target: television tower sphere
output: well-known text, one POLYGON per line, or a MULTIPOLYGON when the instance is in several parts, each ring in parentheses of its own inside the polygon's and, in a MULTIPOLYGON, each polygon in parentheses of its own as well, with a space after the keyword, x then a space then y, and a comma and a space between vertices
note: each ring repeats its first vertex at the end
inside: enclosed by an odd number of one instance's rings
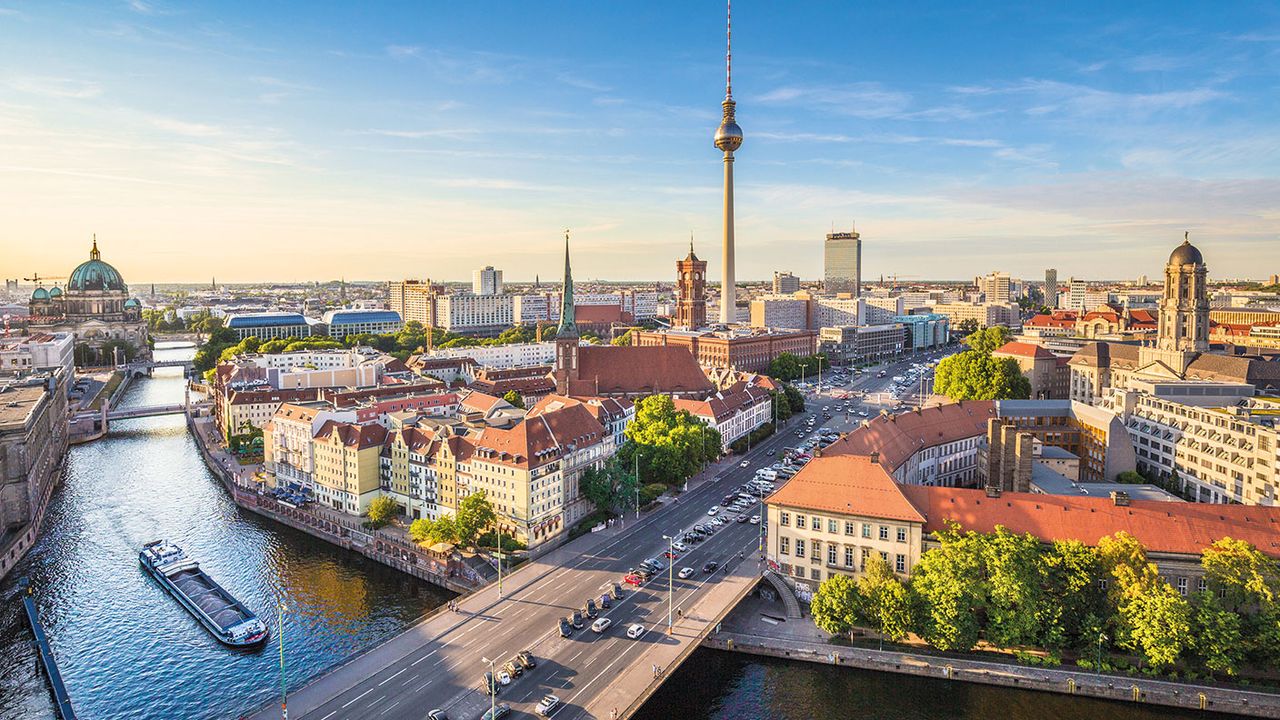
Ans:
POLYGON ((715 134, 714 139, 715 146, 722 151, 729 152, 735 151, 741 146, 743 139, 743 131, 730 114, 720 125, 715 134))

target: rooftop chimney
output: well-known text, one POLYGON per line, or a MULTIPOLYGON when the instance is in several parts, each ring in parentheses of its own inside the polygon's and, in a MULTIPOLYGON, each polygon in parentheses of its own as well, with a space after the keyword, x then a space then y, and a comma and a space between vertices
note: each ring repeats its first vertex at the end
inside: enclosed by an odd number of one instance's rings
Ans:
POLYGON ((878 464, 879 460, 879 452, 874 451, 870 453, 870 462, 873 464, 878 464))
POLYGON ((992 498, 1000 498, 1002 491, 1001 487, 993 485, 987 485, 985 489, 987 497, 992 498))
POLYGON ((1124 491, 1112 491, 1110 495, 1114 505, 1118 507, 1125 507, 1130 506, 1130 495, 1124 491))

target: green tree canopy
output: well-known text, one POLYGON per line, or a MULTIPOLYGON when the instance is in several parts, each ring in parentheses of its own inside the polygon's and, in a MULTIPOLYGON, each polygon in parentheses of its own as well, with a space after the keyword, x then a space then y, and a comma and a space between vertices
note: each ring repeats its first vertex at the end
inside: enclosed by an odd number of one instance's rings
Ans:
POLYGON ((502 397, 503 400, 509 403, 514 407, 523 409, 525 405, 523 398, 516 390, 508 390, 502 397))
POLYGON ((887 561, 876 552, 868 557, 861 577, 857 580, 857 592, 858 602, 857 611, 858 621, 876 630, 883 637, 897 642, 906 637, 913 625, 912 608, 907 589, 890 567, 887 561))
POLYGON ((983 539, 975 533, 961 533, 955 526, 936 533, 940 546, 923 554, 913 570, 911 588, 922 608, 918 621, 918 633, 933 646, 942 650, 970 650, 982 636, 979 613, 986 603, 986 584, 984 580, 983 539))
POLYGON ((977 400, 1026 399, 1030 397, 1030 382, 1021 372, 1014 358, 995 358, 991 355, 977 350, 969 350, 945 358, 940 361, 935 373, 934 392, 945 395, 954 401, 977 400))
POLYGON ((660 481, 669 485, 683 482, 700 470, 702 466, 718 457, 722 449, 720 433, 693 417, 686 410, 677 411, 671 397, 666 395, 653 395, 637 400, 635 420, 624 430, 628 441, 619 452, 622 462, 633 467, 638 453, 641 479, 648 482, 660 481))
POLYGON ((974 350, 981 353, 990 354, 1004 346, 1011 339, 1011 332, 1007 327, 999 326, 995 326, 977 330, 970 334, 964 339, 964 343, 974 350))
POLYGON ((840 574, 834 574, 821 583, 811 599, 810 610, 815 623, 821 629, 834 635, 849 633, 859 620, 859 607, 861 603, 858 585, 851 577, 840 574))
POLYGON ((434 521, 426 518, 417 519, 411 524, 408 532, 411 538, 418 542, 430 544, 441 543, 458 543, 458 533, 454 516, 446 515, 434 521))
POLYGON ((615 455, 600 468, 591 467, 584 471, 579 482, 579 486, 583 495, 595 505, 597 509, 603 512, 625 511, 634 507, 637 487, 636 478, 624 465, 619 457, 615 455))
POLYGON ((399 514, 400 508, 394 499, 388 496, 379 496, 371 501, 368 507, 366 514, 370 523, 376 527, 381 527, 390 523, 395 516, 399 514))
POLYGON ((497 521, 497 515, 487 497, 487 493, 482 490, 465 497, 459 504, 455 518, 456 533, 459 543, 468 546, 474 545, 476 539, 481 532, 497 521))

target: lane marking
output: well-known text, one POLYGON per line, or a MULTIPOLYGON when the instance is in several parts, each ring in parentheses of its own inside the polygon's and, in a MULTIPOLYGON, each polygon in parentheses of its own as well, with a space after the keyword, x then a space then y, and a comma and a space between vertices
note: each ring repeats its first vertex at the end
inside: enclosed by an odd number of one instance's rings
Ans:
POLYGON ((377 684, 380 687, 386 684, 396 677, 397 677, 407 671, 410 667, 406 666, 377 684))
POLYGON ((373 688, 369 688, 369 689, 359 695, 341 706, 344 709, 365 696, 369 694, 373 691, 373 688))

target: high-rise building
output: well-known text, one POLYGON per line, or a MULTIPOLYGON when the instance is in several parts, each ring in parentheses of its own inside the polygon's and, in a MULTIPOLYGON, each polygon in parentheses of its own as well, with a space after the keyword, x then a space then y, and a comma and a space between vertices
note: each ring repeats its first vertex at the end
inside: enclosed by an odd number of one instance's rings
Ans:
POLYGON ((691 329, 697 329, 706 325, 706 306, 705 287, 707 262, 696 257, 691 240, 689 254, 685 259, 677 261, 677 302, 675 316, 675 325, 691 329))
POLYGON ((775 271, 773 278, 773 294, 786 294, 796 292, 800 290, 800 279, 790 272, 781 272, 775 271))
POLYGON ((504 293, 503 271, 494 269, 493 266, 487 266, 481 269, 473 271, 473 293, 477 295, 495 295, 504 293))
POLYGON ((735 105, 731 91, 731 15, 727 22, 726 71, 726 95, 722 103, 723 119, 714 136, 715 147, 723 152, 724 179, 723 202, 723 259, 721 280, 720 323, 727 325, 736 322, 737 307, 736 303, 734 229, 733 172, 734 152, 742 145, 743 133, 735 118, 735 105))
POLYGON ((1057 271, 1053 268, 1045 270, 1044 304, 1050 308, 1055 308, 1058 306, 1057 271))
POLYGON ((427 281, 414 280, 392 281, 388 282, 388 308, 398 313, 405 323, 416 322, 426 327, 435 327, 435 321, 437 298, 443 292, 441 286, 433 284, 429 278, 427 281))
POLYGON ((1208 348, 1209 324, 1209 306, 1206 284, 1207 270, 1200 251, 1189 243, 1189 237, 1184 234, 1184 243, 1173 251, 1166 266, 1164 292, 1159 308, 1158 347, 1163 350, 1187 352, 1206 352, 1208 348))
POLYGON ((977 285, 979 292, 985 296, 985 301, 989 303, 1007 304, 1011 301, 1012 289, 1012 283, 1008 273, 995 271, 978 279, 977 285))
POLYGON ((854 297, 860 296, 861 245, 860 234, 855 230, 850 232, 831 233, 827 235, 824 247, 824 290, 829 293, 852 293, 854 297))

